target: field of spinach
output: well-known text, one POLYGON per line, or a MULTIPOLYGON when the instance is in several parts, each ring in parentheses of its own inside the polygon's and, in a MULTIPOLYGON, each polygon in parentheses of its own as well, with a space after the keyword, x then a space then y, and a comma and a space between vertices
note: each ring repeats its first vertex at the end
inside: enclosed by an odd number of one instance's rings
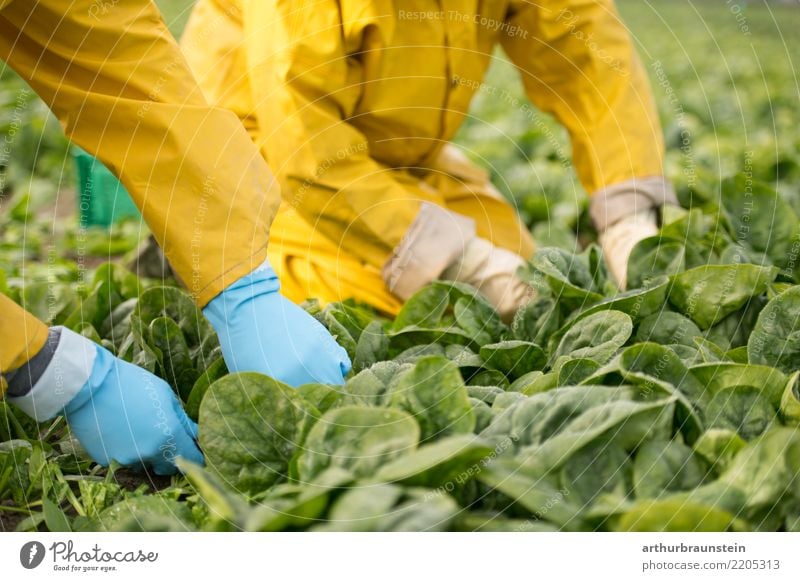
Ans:
POLYGON ((31 93, 7 71, 2 75, 0 132, 13 136, 10 152, 1 159, 0 288, 49 323, 66 325, 168 380, 198 423, 206 467, 182 463, 183 475, 165 478, 92 464, 61 419, 38 425, 0 401, 0 530, 176 530, 533 531, 559 530, 800 531, 800 138, 797 82, 790 56, 800 54, 800 39, 788 33, 800 24, 799 9, 749 3, 743 17, 723 3, 620 2, 635 35, 658 99, 668 143, 667 170, 677 187, 682 207, 665 210, 660 234, 637 245, 629 267, 629 291, 616 291, 587 225, 585 197, 569 168, 567 141, 556 124, 525 107, 521 90, 508 65, 496 63, 459 139, 466 152, 492 171, 497 186, 517 201, 540 246, 524 275, 538 295, 508 326, 472 288, 440 281, 418 292, 392 321, 356 303, 306 304, 348 351, 355 366, 343 389, 313 384, 294 389, 259 374, 228 374, 213 330, 175 282, 139 278, 123 266, 144 233, 138 222, 122 223, 109 232, 79 230, 65 214, 72 178, 64 137, 31 93))

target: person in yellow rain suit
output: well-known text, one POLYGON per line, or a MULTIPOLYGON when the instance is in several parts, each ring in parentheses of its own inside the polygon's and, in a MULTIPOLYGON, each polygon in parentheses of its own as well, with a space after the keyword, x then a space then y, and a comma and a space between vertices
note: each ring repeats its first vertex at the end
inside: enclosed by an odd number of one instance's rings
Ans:
POLYGON ((270 254, 290 299, 301 300, 311 295, 330 302, 352 296, 393 314, 416 289, 437 278, 460 280, 478 287, 506 318, 529 296, 515 274, 516 268, 533 253, 534 243, 513 209, 491 185, 485 173, 449 144, 462 122, 499 45, 519 71, 528 97, 539 109, 552 114, 570 131, 575 169, 586 190, 592 194, 591 213, 613 274, 623 287, 628 255, 635 242, 656 232, 656 207, 676 200, 662 173, 662 136, 647 79, 612 1, 554 0, 549 2, 452 0, 323 0, 292 2, 277 0, 198 0, 181 43, 196 77, 211 102, 237 112, 282 184, 284 204, 274 224, 270 254))
MULTIPOLYGON (((341 384, 350 367, 346 354, 315 319, 279 294, 280 284, 266 257, 269 229, 281 196, 264 161, 234 113, 208 104, 154 4, 148 0, 105 3, 94 0, 40 0, 36 2, 0 0, 0 57, 20 74, 55 112, 70 139, 100 159, 121 178, 175 270, 218 333, 228 370, 265 372, 291 385, 313 382, 341 384)), ((158 473, 174 473, 176 456, 203 462, 196 444, 197 426, 186 416, 168 384, 148 372, 115 357, 111 352, 68 329, 46 325, 0 294, 0 393, 40 422, 61 413, 90 455, 103 465, 115 460, 127 465, 146 466, 158 473)))

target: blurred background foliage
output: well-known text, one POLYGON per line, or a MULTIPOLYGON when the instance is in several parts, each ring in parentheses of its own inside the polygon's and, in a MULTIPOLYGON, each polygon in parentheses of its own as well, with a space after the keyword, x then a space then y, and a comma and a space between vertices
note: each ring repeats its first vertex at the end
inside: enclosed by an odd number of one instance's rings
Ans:
MULTIPOLYGON (((652 80, 668 148, 666 170, 684 201, 696 196, 711 200, 720 178, 745 170, 774 186, 800 211, 800 170, 799 87, 794 60, 800 57, 800 7, 793 3, 737 0, 618 0, 618 4, 652 80)), ((78 246, 90 258, 106 259, 132 253, 147 231, 137 220, 124 222, 107 231, 78 231, 75 215, 75 171, 64 134, 46 107, 7 66, 0 70, 0 138, 7 146, 0 153, 0 266, 13 278, 23 259, 43 261, 75 258, 78 246)), ((493 181, 503 193, 513 199, 541 245, 570 245, 577 233, 585 240, 592 237, 585 218, 586 197, 571 168, 569 143, 563 130, 553 119, 536 111, 526 100, 517 74, 499 50, 486 81, 487 89, 480 91, 456 140, 472 158, 491 171, 493 181)), ((194 0, 159 0, 159 5, 173 33, 179 35, 190 13, 194 0)))

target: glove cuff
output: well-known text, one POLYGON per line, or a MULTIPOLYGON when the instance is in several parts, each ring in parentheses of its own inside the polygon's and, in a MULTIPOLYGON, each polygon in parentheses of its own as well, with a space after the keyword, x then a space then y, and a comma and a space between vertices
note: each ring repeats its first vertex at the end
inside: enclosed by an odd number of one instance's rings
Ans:
POLYGON ((447 280, 466 283, 476 287, 479 285, 479 280, 489 265, 495 248, 489 241, 479 237, 475 237, 466 244, 463 252, 440 273, 439 277, 443 280, 447 280))
POLYGON ((280 283, 277 275, 267 258, 260 265, 248 274, 239 279, 225 289, 214 300, 226 294, 231 294, 242 289, 256 287, 260 290, 264 290, 270 292, 277 292, 280 288, 280 283))
POLYGON ((533 297, 532 287, 523 282, 516 274, 519 268, 525 264, 525 260, 514 252, 494 246, 490 241, 476 236, 468 245, 463 255, 455 262, 442 272, 441 279, 465 283, 475 287, 494 307, 504 321, 510 322, 516 311, 533 297))
POLYGON ((236 281, 212 299, 202 310, 204 314, 219 333, 220 325, 225 325, 229 314, 236 308, 262 294, 277 293, 280 289, 280 282, 277 275, 268 260, 264 260, 256 269, 236 281))
POLYGON ((75 397, 87 383, 91 375, 97 355, 97 346, 90 340, 64 327, 52 327, 51 337, 55 336, 57 343, 54 348, 42 353, 43 358, 49 354, 49 361, 36 361, 36 367, 43 366, 39 376, 26 391, 18 387, 18 395, 13 395, 7 399, 36 421, 45 421, 58 415, 75 397))
POLYGON ((668 204, 673 205, 678 205, 676 194, 669 181, 664 176, 652 176, 654 177, 636 178, 610 186, 597 191, 592 195, 589 212, 596 230, 601 233, 616 222, 630 215, 642 212, 668 204))
POLYGON ((445 209, 435 204, 423 202, 417 215, 400 243, 382 269, 382 277, 390 291, 401 299, 406 300, 424 286, 437 279, 444 270, 462 256, 467 246, 475 237, 475 225, 474 220, 445 209))

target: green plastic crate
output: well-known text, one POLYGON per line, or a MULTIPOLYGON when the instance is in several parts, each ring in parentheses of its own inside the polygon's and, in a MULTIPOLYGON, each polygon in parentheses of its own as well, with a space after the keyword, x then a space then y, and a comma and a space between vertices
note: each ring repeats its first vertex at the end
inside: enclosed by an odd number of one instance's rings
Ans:
POLYGON ((124 218, 141 216, 139 212, 122 183, 98 160, 80 148, 73 146, 72 150, 78 172, 78 207, 81 227, 95 226, 108 227, 124 218))

